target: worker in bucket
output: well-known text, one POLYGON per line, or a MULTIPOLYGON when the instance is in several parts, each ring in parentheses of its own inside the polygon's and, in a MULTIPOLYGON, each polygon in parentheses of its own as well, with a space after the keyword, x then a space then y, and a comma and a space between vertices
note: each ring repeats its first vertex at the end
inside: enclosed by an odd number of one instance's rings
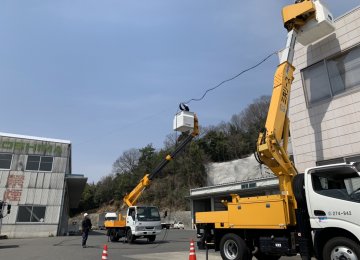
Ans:
POLYGON ((84 217, 81 224, 82 224, 82 247, 85 248, 87 247, 86 244, 88 237, 89 232, 92 226, 91 220, 89 218, 88 213, 84 213, 84 217))

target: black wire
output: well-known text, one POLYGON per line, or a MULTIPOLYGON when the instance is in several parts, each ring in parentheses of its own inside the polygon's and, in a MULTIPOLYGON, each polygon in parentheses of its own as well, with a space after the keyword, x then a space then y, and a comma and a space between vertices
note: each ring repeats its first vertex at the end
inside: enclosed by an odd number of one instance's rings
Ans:
POLYGON ((183 102, 181 103, 188 104, 192 101, 200 101, 205 97, 207 93, 219 87, 225 83, 231 81, 235 79, 244 73, 253 69, 254 69, 263 63, 275 54, 279 53, 277 51, 270 54, 261 61, 255 65, 246 69, 242 71, 236 75, 232 77, 221 82, 217 85, 212 88, 206 90, 202 96, 201 98, 194 98, 190 99, 186 102, 183 102))

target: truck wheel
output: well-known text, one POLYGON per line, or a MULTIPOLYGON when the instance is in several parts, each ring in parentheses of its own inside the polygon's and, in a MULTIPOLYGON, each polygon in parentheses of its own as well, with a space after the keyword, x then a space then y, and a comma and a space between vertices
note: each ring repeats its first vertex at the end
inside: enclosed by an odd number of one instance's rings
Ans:
POLYGON ((238 236, 238 235, 231 233, 230 233, 223 236, 220 242, 220 251, 222 258, 222 259, 229 260, 249 260, 251 259, 250 254, 251 256, 249 249, 243 239, 238 236))
POLYGON ((360 248, 358 244, 352 240, 344 237, 336 237, 331 239, 325 244, 325 245, 323 249, 323 258, 324 260, 331 259, 338 259, 355 260, 359 260, 360 258, 360 248))
POLYGON ((111 234, 110 237, 110 241, 113 242, 117 242, 119 239, 117 235, 115 234, 111 234))
POLYGON ((156 238, 156 236, 155 235, 152 235, 147 237, 148 238, 148 242, 154 242, 156 238))
POLYGON ((132 235, 131 229, 128 229, 126 234, 126 238, 128 243, 133 243, 135 239, 135 237, 136 236, 132 235))
POLYGON ((110 231, 108 234, 109 237, 111 242, 117 242, 119 239, 119 237, 118 237, 116 232, 114 231, 110 231))

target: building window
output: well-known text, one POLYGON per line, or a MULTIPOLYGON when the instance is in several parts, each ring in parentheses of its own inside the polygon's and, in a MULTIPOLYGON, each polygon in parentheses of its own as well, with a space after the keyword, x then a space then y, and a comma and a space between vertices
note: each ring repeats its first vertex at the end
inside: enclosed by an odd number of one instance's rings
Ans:
POLYGON ((343 163, 360 162, 360 155, 356 155, 352 156, 342 157, 325 160, 315 162, 317 166, 322 166, 332 164, 343 163))
POLYGON ((335 158, 326 160, 316 161, 316 166, 322 166, 331 164, 344 163, 344 158, 342 157, 338 158, 335 158))
POLYGON ((302 70, 302 74, 306 96, 309 104, 313 104, 319 101, 330 98, 346 91, 360 86, 360 48, 356 47, 335 57, 329 58, 308 67, 302 70))
POLYGON ((249 188, 255 188, 256 187, 256 183, 249 183, 249 188))
POLYGON ((17 218, 17 222, 44 222, 45 216, 46 207, 44 206, 35 206, 30 205, 26 206, 19 206, 18 211, 17 218))
POLYGON ((54 157, 29 155, 27 160, 26 169, 26 170, 39 171, 52 171, 53 158, 54 157))
POLYGON ((241 184, 241 189, 255 188, 256 187, 256 183, 248 183, 244 184, 241 184))
POLYGON ((12 154, 0 154, 0 169, 5 169, 9 170, 11 166, 12 158, 12 154))
POLYGON ((245 189, 249 188, 249 184, 241 184, 241 189, 245 189))

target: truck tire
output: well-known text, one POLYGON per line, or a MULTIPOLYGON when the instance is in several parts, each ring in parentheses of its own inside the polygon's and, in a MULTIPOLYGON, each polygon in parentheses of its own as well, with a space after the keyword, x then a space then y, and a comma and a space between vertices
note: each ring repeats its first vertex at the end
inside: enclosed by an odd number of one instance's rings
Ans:
POLYGON ((245 242, 242 238, 237 235, 233 233, 230 233, 223 236, 220 242, 220 251, 222 258, 222 259, 229 260, 249 260, 251 259, 251 255, 250 251, 245 242))
POLYGON ((116 231, 114 230, 110 230, 108 234, 109 237, 111 242, 116 242, 120 239, 119 238, 116 231))
POLYGON ((304 174, 298 174, 294 176, 293 183, 292 183, 294 195, 297 203, 299 203, 297 204, 303 208, 306 207, 306 201, 304 185, 304 174))
POLYGON ((132 243, 135 241, 135 237, 136 236, 132 235, 131 229, 129 228, 126 233, 126 238, 128 243, 132 243))
POLYGON ((152 235, 147 237, 149 243, 150 242, 154 242, 156 238, 156 235, 152 235))
POLYGON ((110 237, 110 241, 112 242, 116 242, 120 239, 119 238, 116 234, 111 234, 110 237))
POLYGON ((336 237, 331 239, 325 244, 325 245, 323 249, 323 258, 324 260, 337 259, 347 259, 351 260, 360 259, 360 248, 359 244, 358 244, 352 240, 345 237, 336 237))

